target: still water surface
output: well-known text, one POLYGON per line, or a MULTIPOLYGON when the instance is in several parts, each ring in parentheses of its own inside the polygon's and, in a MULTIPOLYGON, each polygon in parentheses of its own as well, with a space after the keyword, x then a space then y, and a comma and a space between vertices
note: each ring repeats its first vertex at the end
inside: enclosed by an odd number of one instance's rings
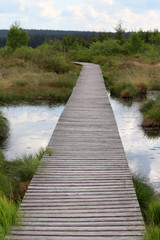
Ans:
MULTIPOLYGON (((125 104, 116 99, 114 99, 109 96, 110 100, 115 116, 121 137, 128 161, 131 170, 134 174, 134 172, 139 173, 147 178, 149 182, 153 183, 156 189, 160 191, 160 134, 154 138, 148 137, 144 132, 140 125, 142 121, 142 115, 139 110, 141 103, 137 102, 125 104)), ((41 147, 45 148, 47 145, 58 120, 64 108, 64 105, 58 106, 39 105, 37 106, 16 106, 0 107, 0 108, 8 119, 10 123, 10 129, 11 129, 9 138, 4 142, 2 147, 5 155, 8 160, 12 160, 25 154, 37 152, 41 147)))
POLYGON ((45 105, 37 105, 35 106, 27 105, 21 106, 12 106, 0 107, 0 108, 9 121, 10 125, 10 134, 7 140, 2 144, 2 148, 7 160, 13 160, 18 157, 22 157, 25 154, 33 154, 37 152, 42 148, 46 148, 54 129, 61 114, 64 108, 64 105, 57 106, 51 105, 53 106, 45 105))
POLYGON ((156 136, 152 137, 143 131, 141 125, 143 117, 139 109, 142 104, 138 102, 128 103, 123 103, 116 99, 109 97, 116 120, 122 141, 125 151, 128 162, 130 168, 133 173, 139 174, 144 177, 149 181, 147 182, 153 183, 154 187, 160 192, 160 131, 154 132, 156 136))

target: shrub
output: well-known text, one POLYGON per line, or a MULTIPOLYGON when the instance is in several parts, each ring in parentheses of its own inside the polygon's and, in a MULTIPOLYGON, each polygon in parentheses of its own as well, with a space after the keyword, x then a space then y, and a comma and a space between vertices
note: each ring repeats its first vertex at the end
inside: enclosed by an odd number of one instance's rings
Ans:
POLYGON ((43 57, 39 60, 38 64, 40 67, 41 68, 48 71, 52 71, 58 73, 63 73, 67 72, 71 69, 71 65, 68 63, 64 57, 65 56, 50 56, 52 57, 45 56, 41 56, 43 57))
POLYGON ((92 62, 92 57, 90 53, 87 48, 86 49, 70 50, 69 51, 67 54, 67 56, 70 60, 74 61, 87 62, 92 62))
POLYGON ((36 62, 40 56, 40 51, 36 50, 38 49, 34 49, 30 47, 28 47, 23 46, 15 50, 14 54, 13 55, 15 58, 24 59, 24 60, 36 62))
POLYGON ((146 44, 146 50, 144 52, 145 56, 149 57, 149 58, 153 57, 151 58, 158 58, 160 54, 160 50, 159 50, 158 46, 153 45, 149 44, 146 44))
POLYGON ((27 46, 29 41, 29 36, 28 36, 26 31, 19 27, 21 26, 16 22, 11 26, 11 27, 9 31, 7 33, 7 40, 6 45, 10 47, 13 51, 18 48, 22 46, 27 46))
POLYGON ((48 44, 44 44, 46 45, 41 46, 36 49, 32 49, 31 47, 23 47, 16 49, 13 56, 20 59, 23 59, 30 62, 35 65, 37 65, 42 71, 42 69, 46 71, 52 72, 61 73, 69 72, 71 69, 71 65, 72 64, 68 63, 63 54, 55 54, 49 51, 50 47, 48 44))
POLYGON ((111 56, 118 54, 122 52, 122 47, 120 45, 118 40, 112 39, 108 39, 110 40, 106 40, 102 42, 99 41, 92 43, 89 49, 91 53, 92 56, 100 55, 111 56))
POLYGON ((13 51, 10 47, 6 46, 2 48, 0 48, 0 56, 4 58, 9 58, 11 55, 12 57, 13 51))

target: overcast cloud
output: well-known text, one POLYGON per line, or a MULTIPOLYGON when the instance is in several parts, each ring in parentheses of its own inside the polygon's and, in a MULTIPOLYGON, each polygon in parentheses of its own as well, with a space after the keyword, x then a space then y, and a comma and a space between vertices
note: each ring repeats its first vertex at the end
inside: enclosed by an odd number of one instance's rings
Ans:
POLYGON ((20 22, 22 27, 28 29, 41 29, 64 30, 96 31, 114 31, 114 29, 120 20, 123 22, 123 26, 126 31, 137 30, 141 29, 146 30, 152 30, 156 28, 160 29, 160 23, 159 19, 160 13, 160 0, 136 0, 132 1, 124 0, 58 0, 7 0, 9 1, 0 0, 0 29, 9 29, 12 24, 16 21, 20 22))

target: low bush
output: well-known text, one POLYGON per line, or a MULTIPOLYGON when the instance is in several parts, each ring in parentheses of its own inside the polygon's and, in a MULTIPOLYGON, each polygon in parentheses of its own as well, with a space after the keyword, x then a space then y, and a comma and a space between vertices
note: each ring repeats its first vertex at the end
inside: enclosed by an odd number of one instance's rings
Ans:
POLYGON ((96 55, 107 56, 113 56, 119 54, 123 52, 123 50, 121 46, 119 41, 114 39, 107 39, 109 40, 105 40, 102 42, 98 41, 94 42, 91 44, 89 49, 92 56, 98 56, 96 55))
POLYGON ((70 60, 74 61, 85 62, 92 62, 92 58, 93 59, 90 53, 87 48, 86 49, 78 50, 79 51, 75 50, 69 50, 68 54, 67 52, 67 56, 70 60))

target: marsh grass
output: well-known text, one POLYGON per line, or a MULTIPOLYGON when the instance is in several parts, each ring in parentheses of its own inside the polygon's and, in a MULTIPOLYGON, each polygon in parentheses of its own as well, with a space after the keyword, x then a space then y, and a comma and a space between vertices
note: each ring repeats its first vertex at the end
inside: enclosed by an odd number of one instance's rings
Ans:
POLYGON ((147 228, 146 232, 147 230, 147 233, 145 237, 144 235, 144 240, 160 240, 160 227, 156 226, 151 227, 147 228))
POLYGON ((148 184, 144 178, 136 175, 133 175, 133 180, 134 186, 136 193, 137 197, 142 213, 144 220, 147 221, 149 204, 154 201, 157 197, 155 192, 152 186, 148 184))
POLYGON ((47 149, 45 150, 41 149, 35 156, 25 156, 21 159, 18 159, 12 162, 5 160, 4 156, 0 150, 0 239, 3 240, 5 239, 5 235, 9 233, 12 225, 18 225, 21 221, 21 217, 18 210, 19 208, 20 201, 23 197, 26 191, 30 181, 35 172, 37 168, 40 164, 43 166, 43 161, 41 161, 42 158, 44 154, 50 155, 54 154, 53 153, 51 149, 47 149))
POLYGON ((2 113, 0 110, 0 141, 2 141, 8 136, 9 130, 9 125, 8 121, 2 113))
POLYGON ((133 181, 137 197, 142 213, 146 227, 146 232, 144 235, 144 240, 160 240, 160 197, 159 195, 153 188, 150 184, 148 184, 144 178, 136 175, 133 175, 133 181))
POLYGON ((12 225, 18 225, 20 221, 20 215, 18 215, 18 206, 13 201, 9 200, 3 195, 1 195, 0 198, 0 239, 3 240, 5 239, 5 235, 9 233, 12 225))
MULTIPOLYGON (((133 98, 141 96, 143 97, 146 96, 148 90, 160 90, 160 65, 158 64, 152 64, 146 63, 143 61, 139 61, 131 58, 131 59, 127 58, 127 59, 121 57, 121 62, 120 59, 116 57, 115 59, 111 58, 106 59, 106 62, 102 63, 102 68, 104 73, 108 76, 109 80, 105 81, 106 87, 110 90, 111 94, 111 95, 123 98, 133 98)), ((101 62, 99 58, 97 62, 101 62)))
POLYGON ((37 168, 41 163, 43 167, 43 163, 41 160, 45 152, 42 148, 37 155, 33 156, 32 155, 28 156, 24 156, 24 157, 20 159, 16 159, 15 161, 9 161, 5 160, 5 159, 2 153, 1 152, 0 163, 0 193, 5 194, 5 195, 8 199, 12 198, 12 199, 16 200, 20 197, 21 198, 23 198, 25 192, 31 179, 35 172, 37 168))
POLYGON ((71 94, 72 90, 76 83, 78 77, 77 73, 79 71, 77 66, 76 69, 68 73, 62 74, 58 74, 51 72, 33 72, 29 73, 24 71, 23 75, 18 73, 9 75, 6 79, 2 78, 0 81, 1 88, 0 89, 0 101, 7 103, 18 101, 26 101, 31 102, 39 100, 43 101, 48 101, 56 103, 57 102, 66 102, 71 94))
POLYGON ((142 96, 146 95, 148 89, 150 84, 151 80, 150 74, 148 70, 145 66, 141 67, 139 66, 133 65, 131 66, 130 66, 125 69, 121 70, 121 74, 110 89, 111 93, 111 94, 124 98, 133 98, 137 96, 142 96))
POLYGON ((159 127, 160 125, 160 93, 156 98, 155 100, 151 99, 147 100, 142 106, 140 110, 141 110, 141 111, 144 115, 144 119, 142 123, 142 126, 145 127, 159 127))
POLYGON ((150 224, 155 226, 155 225, 160 227, 160 201, 158 200, 156 200, 152 202, 149 204, 148 212, 148 216, 147 217, 149 220, 150 224))
POLYGON ((58 52, 55 48, 55 46, 45 44, 35 50, 29 47, 23 47, 19 48, 13 53, 6 57, 5 57, 0 50, 0 102, 8 103, 15 102, 25 101, 30 102, 37 101, 49 101, 54 103, 61 102, 66 102, 71 94, 72 90, 75 85, 78 75, 80 67, 70 63, 64 56, 61 51, 58 52))

